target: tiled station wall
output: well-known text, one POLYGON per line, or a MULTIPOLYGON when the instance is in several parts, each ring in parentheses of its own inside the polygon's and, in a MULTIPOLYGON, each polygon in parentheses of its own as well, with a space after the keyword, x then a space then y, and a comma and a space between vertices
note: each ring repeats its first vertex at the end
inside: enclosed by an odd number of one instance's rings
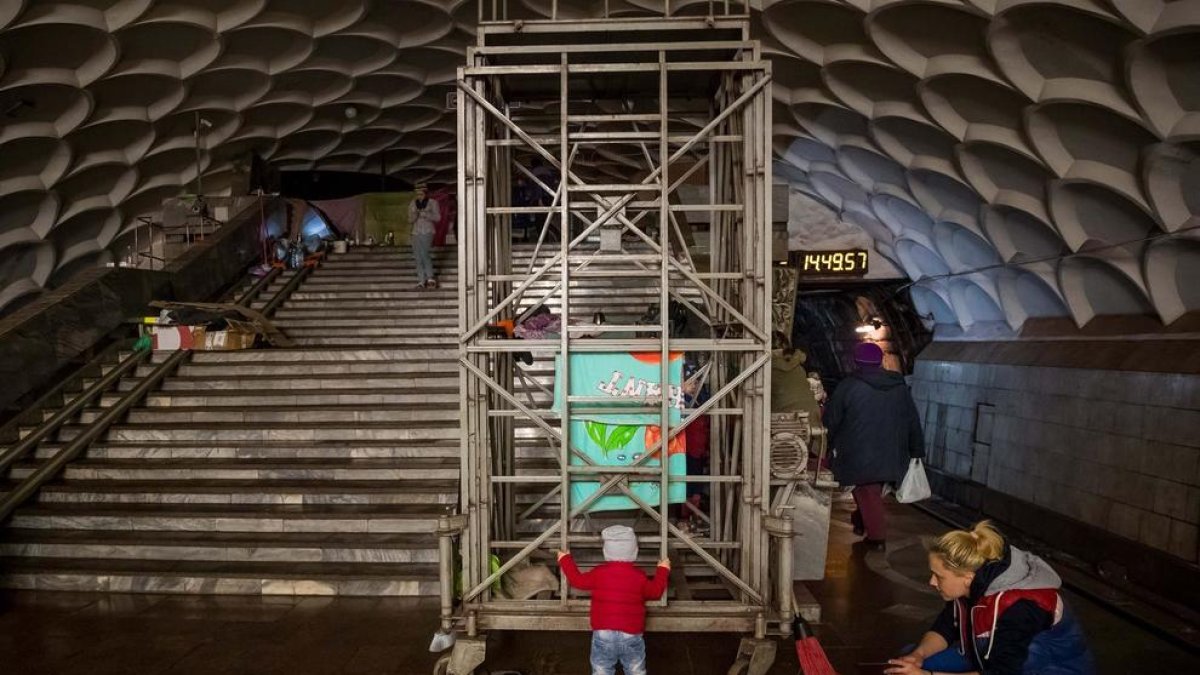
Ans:
POLYGON ((1088 356, 1088 343, 1009 345, 1001 343, 932 343, 918 359, 911 383, 925 425, 928 466, 1096 527, 1197 564, 1200 520, 1200 374, 1191 369, 1198 347, 1163 342, 1117 350, 1107 345, 1088 356), (1118 361, 1124 369, 1086 367, 1118 361), (1192 372, 1155 372, 1173 365, 1192 372), (1180 361, 1172 354, 1190 356, 1180 361))

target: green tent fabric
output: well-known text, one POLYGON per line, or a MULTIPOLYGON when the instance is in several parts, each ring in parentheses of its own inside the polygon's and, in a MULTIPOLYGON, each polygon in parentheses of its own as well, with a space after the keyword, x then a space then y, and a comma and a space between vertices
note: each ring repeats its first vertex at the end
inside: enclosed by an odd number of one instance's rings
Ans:
POLYGON ((362 195, 364 206, 364 231, 381 243, 388 231, 394 232, 396 243, 407 246, 410 236, 411 228, 408 218, 408 207, 415 194, 411 192, 391 192, 387 193, 374 193, 362 195))

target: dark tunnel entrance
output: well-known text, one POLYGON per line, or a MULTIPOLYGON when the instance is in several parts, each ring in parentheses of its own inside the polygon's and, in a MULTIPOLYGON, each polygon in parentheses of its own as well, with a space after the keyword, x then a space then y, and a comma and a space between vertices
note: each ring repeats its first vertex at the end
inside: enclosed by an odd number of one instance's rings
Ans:
POLYGON ((852 351, 855 345, 866 340, 878 343, 885 353, 885 367, 907 375, 911 374, 918 354, 933 337, 912 303, 905 283, 889 281, 843 283, 801 284, 797 291, 795 316, 791 336, 793 345, 808 353, 808 369, 819 373, 827 391, 832 391, 837 382, 854 370, 852 351))

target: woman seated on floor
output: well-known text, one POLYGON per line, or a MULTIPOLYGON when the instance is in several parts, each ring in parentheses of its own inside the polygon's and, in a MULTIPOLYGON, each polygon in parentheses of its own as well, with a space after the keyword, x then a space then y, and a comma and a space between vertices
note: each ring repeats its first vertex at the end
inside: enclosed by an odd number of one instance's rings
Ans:
POLYGON ((1043 559, 1009 545, 988 521, 981 522, 969 531, 953 531, 943 535, 929 551, 930 584, 948 601, 929 631, 908 655, 892 660, 885 672, 894 675, 928 675, 940 673, 971 673, 985 675, 1096 675, 1095 665, 1081 628, 1060 593, 1061 578, 1043 559))

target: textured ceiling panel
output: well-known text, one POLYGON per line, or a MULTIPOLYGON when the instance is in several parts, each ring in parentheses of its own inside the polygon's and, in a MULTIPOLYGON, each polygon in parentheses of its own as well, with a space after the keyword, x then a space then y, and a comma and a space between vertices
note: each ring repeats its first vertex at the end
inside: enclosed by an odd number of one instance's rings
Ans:
POLYGON ((777 175, 871 233, 879 249, 918 283, 913 293, 920 310, 959 330, 1002 322, 1015 331, 1030 317, 1069 316, 1081 325, 1102 314, 1149 313, 1168 323, 1200 306, 1200 96, 1200 2, 1192 0, 764 0, 762 26, 784 53, 771 55, 776 69, 800 65, 782 76, 785 94, 776 91, 777 175), (831 173, 860 187, 857 193, 831 178, 831 173), (875 224, 860 217, 862 198, 875 224))
POLYGON ((251 150, 286 168, 378 171, 382 153, 391 172, 411 181, 453 179, 453 124, 444 108, 444 91, 464 57, 469 35, 456 27, 456 16, 475 18, 458 3, 429 0, 11 0, 0 5, 0 310, 88 265, 111 260, 141 215, 158 211, 162 200, 192 187, 197 174, 194 134, 198 115, 203 119, 200 168, 207 193, 228 191, 251 150))
MULTIPOLYGON (((998 323, 1017 330, 1030 317, 1070 316, 1080 325, 1102 314, 1153 313, 1168 323, 1200 305, 1200 0, 753 0, 752 28, 774 70, 776 176, 870 234, 879 250, 919 283, 912 290, 920 310, 961 329, 998 323)), ((476 4, 467 0, 9 0, 0 8, 0 309, 87 265, 108 260, 136 220, 197 178, 193 135, 197 113, 204 119, 201 165, 208 193, 229 189, 251 150, 285 168, 389 171, 408 180, 452 180, 456 138, 443 98, 475 30, 476 4)), ((561 0, 565 17, 596 17, 607 3, 614 16, 637 16, 662 6, 658 0, 561 0)), ((510 18, 540 18, 550 14, 550 0, 509 0, 510 18)), ((607 148, 591 158, 601 172, 622 177, 632 159, 607 148)), ((708 0, 674 0, 671 7, 680 15, 704 14, 708 0)))

